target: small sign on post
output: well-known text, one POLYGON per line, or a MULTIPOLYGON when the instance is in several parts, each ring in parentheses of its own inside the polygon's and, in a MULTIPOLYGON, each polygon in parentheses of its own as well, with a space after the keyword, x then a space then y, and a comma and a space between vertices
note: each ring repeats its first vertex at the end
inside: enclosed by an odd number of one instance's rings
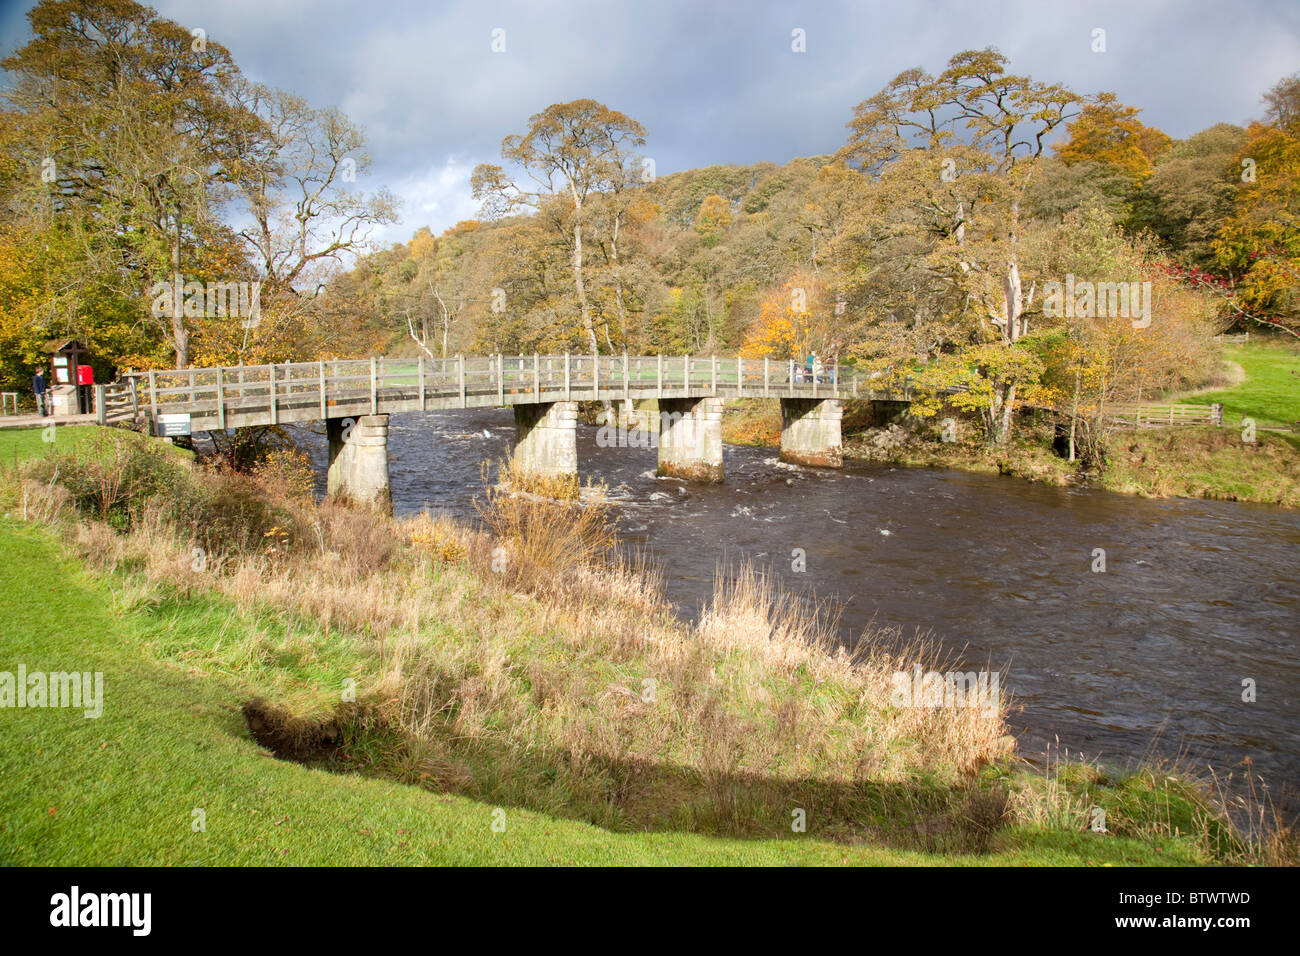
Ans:
POLYGON ((178 437, 191 435, 191 417, 189 413, 165 413, 157 416, 155 433, 157 437, 178 437))

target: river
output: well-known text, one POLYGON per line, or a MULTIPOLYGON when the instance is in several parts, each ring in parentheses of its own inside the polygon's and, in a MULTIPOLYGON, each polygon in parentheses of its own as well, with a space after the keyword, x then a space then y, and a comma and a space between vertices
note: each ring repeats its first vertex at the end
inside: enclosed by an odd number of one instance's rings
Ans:
MULTIPOLYGON (((579 425, 578 454, 582 474, 608 483, 625 545, 645 549, 663 566, 668 596, 686 618, 695 615, 711 593, 716 567, 746 559, 772 571, 796 601, 811 595, 840 604, 843 635, 849 640, 873 622, 929 632, 963 670, 996 669, 1017 705, 1010 719, 1022 753, 1033 759, 1051 749, 1123 767, 1152 753, 1232 772, 1248 757, 1275 793, 1300 785, 1300 574, 1300 513, 1264 506, 1179 499, 1149 500, 1090 489, 1048 487, 999 476, 850 463, 842 470, 807 469, 780 464, 773 449, 726 446, 724 484, 697 487, 655 476, 655 449, 598 447, 595 428, 579 425), (792 551, 805 551, 806 571, 792 571, 792 551), (1254 681, 1256 701, 1242 701, 1245 680, 1254 681), (1094 571, 1096 549, 1105 549, 1105 572, 1094 571)), ((483 462, 508 456, 515 429, 510 409, 393 415, 389 435, 390 473, 396 515, 432 510, 471 520, 483 462)), ((318 467, 322 489, 325 452, 323 436, 300 432, 318 467)))

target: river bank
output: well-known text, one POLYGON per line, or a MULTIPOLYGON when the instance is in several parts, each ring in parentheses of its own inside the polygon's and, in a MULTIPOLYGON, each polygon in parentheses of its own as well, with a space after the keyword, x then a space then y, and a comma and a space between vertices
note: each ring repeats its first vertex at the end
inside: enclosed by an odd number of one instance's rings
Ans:
MULTIPOLYGON (((901 708, 890 700, 890 676, 916 665, 938 666, 923 648, 880 634, 854 658, 820 637, 814 618, 784 612, 752 574, 722 581, 704 618, 688 627, 666 610, 644 570, 596 562, 549 568, 576 522, 533 512, 513 497, 488 503, 490 536, 440 518, 391 519, 317 505, 249 479, 188 477, 157 456, 143 466, 127 451, 132 476, 161 474, 146 499, 121 498, 116 532, 78 498, 78 478, 95 472, 86 461, 46 461, 5 486, 6 626, 20 636, 21 653, 59 665, 72 646, 141 678, 122 722, 145 721, 159 746, 146 755, 114 730, 114 761, 138 757, 169 781, 193 777, 194 733, 221 735, 212 745, 247 779, 259 748, 235 730, 235 707, 262 748, 353 780, 343 792, 355 801, 366 777, 407 785, 400 807, 450 794, 456 825, 490 827, 495 808, 528 825, 525 840, 560 834, 556 854, 573 853, 565 819, 616 831, 752 838, 758 859, 840 853, 847 861, 998 862, 1215 862, 1254 853, 1231 834, 1201 786, 1161 771, 1115 777, 1085 765, 1061 762, 1047 774, 1029 772, 1004 752, 1005 713, 901 708), (68 643, 43 644, 30 612, 41 599, 16 569, 50 557, 57 540, 65 553, 58 577, 65 599, 99 609, 68 643), (201 681, 226 716, 180 720, 146 694, 151 680, 201 681), (1107 811, 1108 834, 1093 833, 1094 806, 1107 811), (351 680, 356 699, 339 696, 351 680)), ((70 796, 94 769, 77 761, 39 783, 24 774, 26 748, 3 746, 6 777, 33 787, 11 810, 28 862, 38 826, 57 830, 60 862, 86 858, 85 819, 106 819, 95 799, 70 796), (63 800, 65 817, 41 813, 63 800)), ((279 792, 264 808, 269 818, 239 831, 292 849, 297 863, 304 836, 269 827, 305 814, 317 834, 326 822, 279 792)), ((183 852, 150 825, 140 856, 183 852)), ((427 822, 388 842, 430 850, 427 822)), ((309 793, 322 800, 333 777, 314 775, 309 793)), ((219 770, 209 787, 223 805, 231 801, 219 770)), ((458 838, 441 823, 444 853, 454 853, 458 838)), ((621 843, 633 859, 657 844, 621 843)), ((264 849, 241 845, 242 859, 266 859, 264 849)), ((599 858, 609 847, 597 840, 581 859, 599 858)))
MULTIPOLYGON (((1085 468, 1081 462, 1072 463, 1054 452, 1052 426, 1023 421, 1007 445, 990 449, 967 424, 951 441, 943 441, 935 427, 905 421, 876 422, 867 403, 846 403, 844 423, 844 455, 850 459, 904 467, 949 468, 987 474, 999 474, 1055 486, 1085 485, 1145 497, 1182 497, 1270 504, 1300 509, 1300 435, 1259 429, 1252 444, 1244 441, 1238 427, 1188 427, 1116 431, 1104 442, 1104 466, 1085 468)), ((771 403, 748 399, 728 404, 723 418, 723 438, 727 443, 776 448, 780 445, 780 415, 771 403)))

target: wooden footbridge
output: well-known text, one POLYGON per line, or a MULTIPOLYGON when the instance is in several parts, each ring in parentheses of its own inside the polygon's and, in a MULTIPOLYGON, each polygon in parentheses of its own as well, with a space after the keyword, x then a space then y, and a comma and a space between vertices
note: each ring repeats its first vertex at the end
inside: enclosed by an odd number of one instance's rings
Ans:
POLYGON ((841 399, 910 401, 910 394, 871 388, 867 376, 828 366, 813 374, 799 362, 712 356, 544 355, 497 356, 374 358, 130 373, 111 385, 97 387, 97 413, 101 424, 144 423, 157 435, 325 420, 331 443, 330 491, 364 500, 387 498, 386 417, 399 412, 514 406, 518 433, 515 462, 542 475, 577 475, 574 434, 578 401, 622 403, 651 399, 659 401, 660 472, 695 479, 722 479, 721 406, 727 398, 780 398, 783 421, 781 454, 786 460, 821 466, 839 466, 841 399))
POLYGON ((798 362, 732 357, 578 355, 551 355, 341 360, 132 373, 105 387, 99 407, 101 424, 143 419, 156 422, 161 415, 189 414, 191 429, 201 431, 402 412, 575 401, 751 397, 819 399, 844 398, 908 401, 909 396, 884 390, 871 391, 867 377, 835 368, 824 369, 814 379, 798 362))

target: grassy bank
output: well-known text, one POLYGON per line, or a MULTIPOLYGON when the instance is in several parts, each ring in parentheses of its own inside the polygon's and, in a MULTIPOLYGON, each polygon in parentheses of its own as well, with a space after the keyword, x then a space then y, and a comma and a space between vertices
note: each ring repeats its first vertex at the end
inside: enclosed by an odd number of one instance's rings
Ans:
POLYGON ((1111 490, 1154 497, 1175 496, 1273 504, 1300 509, 1300 435, 1258 430, 1255 444, 1244 443, 1239 429, 1232 427, 1189 427, 1172 429, 1146 429, 1115 434, 1107 444, 1107 465, 1098 483, 1111 490))
POLYGON ((1243 380, 1229 388, 1187 395, 1176 400, 1194 404, 1223 403, 1225 424, 1235 426, 1244 418, 1253 418, 1260 427, 1291 427, 1293 423, 1300 422, 1300 344, 1293 341, 1266 340, 1225 347, 1224 354, 1226 359, 1239 365, 1244 374, 1243 380))
MULTIPOLYGON (((1011 439, 1004 446, 990 447, 973 434, 969 424, 956 441, 943 442, 935 429, 894 424, 879 427, 871 420, 869 403, 847 403, 843 428, 846 457, 906 467, 948 468, 1011 476, 1052 485, 1085 484, 1118 492, 1153 497, 1176 496, 1265 503, 1300 508, 1300 435, 1259 428, 1254 445, 1243 442, 1238 426, 1113 431, 1104 442, 1104 467, 1086 469, 1054 453, 1052 427, 1021 421, 1011 439)), ((724 440, 736 444, 780 446, 780 414, 774 403, 752 401, 724 415, 724 440)))
POLYGON ((42 453, 5 481, 0 536, 0 616, 6 636, 0 670, 102 670, 106 713, 96 721, 64 710, 0 710, 0 857, 19 863, 205 862, 238 863, 474 862, 909 863, 1202 863, 1283 855, 1234 832, 1198 785, 1161 771, 1118 778, 1079 764, 1034 774, 1007 753, 1002 708, 906 708, 889 699, 889 677, 915 663, 940 667, 925 648, 876 632, 853 654, 830 645, 810 615, 788 616, 761 580, 742 571, 725 580, 698 627, 674 619, 646 571, 601 559, 602 546, 571 541, 575 506, 510 494, 485 501, 487 533, 425 516, 406 522, 310 503, 257 479, 192 472, 168 454, 140 459, 95 445, 94 455, 131 475, 125 498, 99 512, 102 500, 81 495, 94 461, 42 453), (1109 834, 1090 832, 1093 806, 1106 808, 1109 834), (193 831, 194 809, 204 809, 206 830, 193 831))

